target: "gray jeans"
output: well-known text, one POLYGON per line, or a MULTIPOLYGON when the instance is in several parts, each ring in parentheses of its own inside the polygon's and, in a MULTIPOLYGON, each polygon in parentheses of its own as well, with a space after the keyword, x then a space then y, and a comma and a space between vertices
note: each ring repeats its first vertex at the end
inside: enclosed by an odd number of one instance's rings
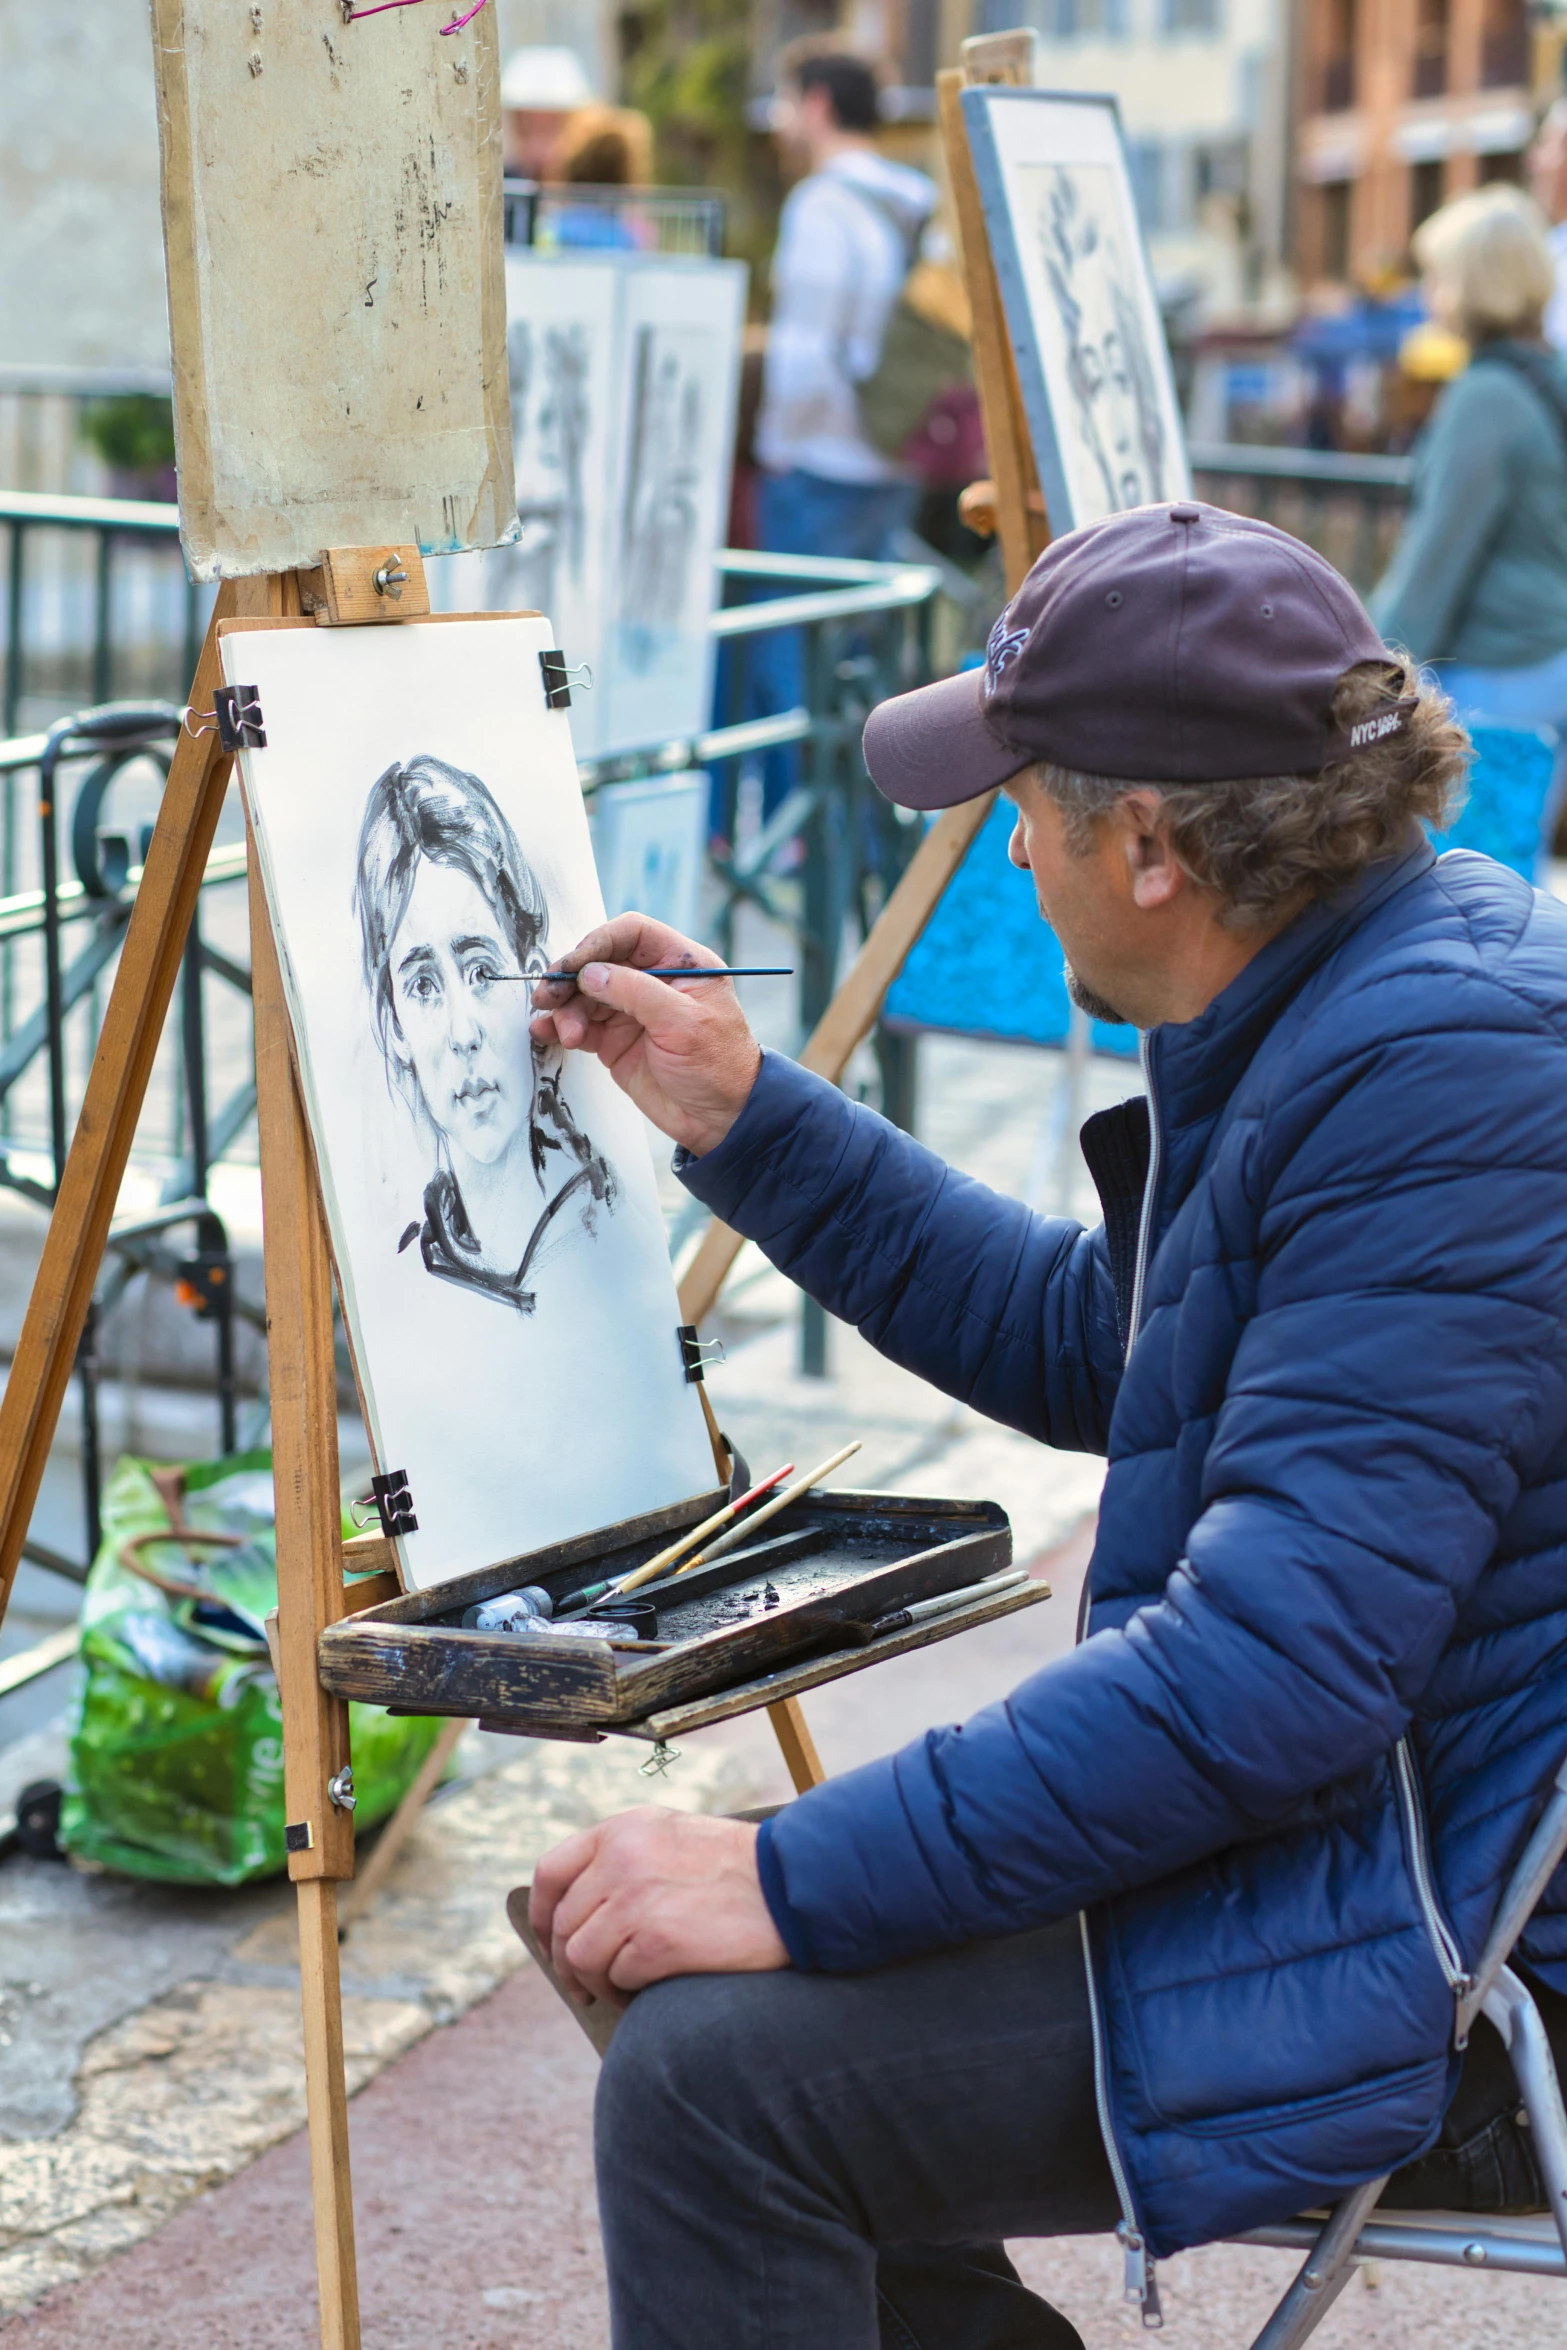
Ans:
POLYGON ((775 1974, 680 1978, 635 1998, 606 2055, 595 2109, 598 2183, 616 2350, 1074 2350, 1076 2331, 1021 2284, 1000 2246, 1003 2238, 1108 2232, 1120 2217, 1095 2115, 1090 2021, 1077 1925, 1071 1922, 852 1978, 775 1974))

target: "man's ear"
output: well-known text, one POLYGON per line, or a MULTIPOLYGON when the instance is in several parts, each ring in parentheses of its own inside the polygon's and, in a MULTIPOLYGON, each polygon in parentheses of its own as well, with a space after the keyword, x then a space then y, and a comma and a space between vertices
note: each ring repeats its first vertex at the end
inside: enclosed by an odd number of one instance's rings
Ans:
POLYGON ((1153 912, 1174 901, 1189 884, 1190 878, 1172 852, 1160 794, 1154 788, 1126 793, 1116 807, 1132 900, 1141 910, 1153 912))

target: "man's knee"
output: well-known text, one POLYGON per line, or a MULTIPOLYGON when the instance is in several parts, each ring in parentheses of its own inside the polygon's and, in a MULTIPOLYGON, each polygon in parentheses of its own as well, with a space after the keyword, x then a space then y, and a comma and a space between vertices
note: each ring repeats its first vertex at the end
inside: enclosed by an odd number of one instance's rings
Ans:
POLYGON ((595 2105, 595 2136, 601 2172, 623 2158, 641 2162, 647 2152, 677 2143, 690 2147, 710 2132, 743 2134, 746 2108, 753 2103, 756 2011, 769 1977, 716 1975, 675 1978, 638 1993, 620 2022, 603 2061, 595 2105))

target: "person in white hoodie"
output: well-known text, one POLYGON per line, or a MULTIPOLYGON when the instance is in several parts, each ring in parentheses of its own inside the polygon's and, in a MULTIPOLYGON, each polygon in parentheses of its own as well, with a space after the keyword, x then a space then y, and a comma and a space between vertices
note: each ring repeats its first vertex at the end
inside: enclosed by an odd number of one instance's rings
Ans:
MULTIPOLYGON (((880 156, 872 139, 880 106, 876 74, 864 59, 843 50, 804 45, 785 52, 773 124, 786 159, 806 168, 785 199, 772 272, 773 306, 756 434, 758 545, 767 552, 883 559, 912 517, 920 493, 915 477, 872 445, 861 428, 856 387, 874 374, 891 314, 936 201, 935 185, 924 174, 880 156)), ((755 640, 746 714, 792 708, 804 699, 803 645, 792 630, 755 640)), ((763 792, 769 813, 793 781, 794 753, 769 754, 763 792)))
POLYGON ((860 426, 856 388, 876 370, 887 325, 936 197, 926 175, 880 156, 873 142, 879 99, 876 77, 865 59, 839 50, 809 50, 789 56, 774 116, 784 154, 807 165, 784 202, 772 273, 773 307, 755 448, 762 468, 763 544, 776 551, 877 556, 912 513, 917 490, 910 476, 870 443, 860 426))

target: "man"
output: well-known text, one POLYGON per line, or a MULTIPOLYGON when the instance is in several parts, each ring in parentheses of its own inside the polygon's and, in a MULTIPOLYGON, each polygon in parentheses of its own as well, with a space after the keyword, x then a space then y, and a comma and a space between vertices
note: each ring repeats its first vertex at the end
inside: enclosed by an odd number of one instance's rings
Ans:
POLYGON ((874 141, 880 99, 874 71, 864 59, 839 50, 806 47, 787 53, 773 122, 785 162, 803 173, 785 199, 772 269, 773 302, 755 447, 762 472, 759 501, 761 544, 770 551, 881 558, 893 533, 911 516, 916 495, 911 479, 865 438, 857 411, 856 387, 874 372, 891 313, 936 197, 926 175, 880 156, 874 141))
MULTIPOLYGON (((878 560, 891 556, 895 537, 912 519, 919 492, 913 478, 873 445, 862 430, 856 389, 877 367, 887 326, 936 196, 926 175, 881 157, 874 142, 880 95, 872 66, 852 53, 805 44, 784 53, 773 125, 786 167, 803 172, 785 199, 772 269, 772 307, 756 433, 758 546, 769 552, 878 560)), ((746 713, 764 715, 796 707, 806 699, 803 640, 794 630, 752 641, 746 713)), ((798 754, 790 748, 768 754, 764 768, 764 812, 770 814, 796 779, 798 754)))
POLYGON ((506 175, 543 182, 554 179, 562 141, 573 114, 593 104, 595 95, 583 63, 575 51, 565 47, 531 47, 512 51, 504 64, 500 95, 506 175))
MULTIPOLYGON (((989 1193, 789 1061, 759 1053, 728 990, 666 987, 633 967, 672 959, 676 941, 632 915, 582 941, 536 1030, 598 1056, 680 1149, 685 1184, 834 1311, 943 1390, 1055 1445, 1109 1452, 1084 1643, 975 1718, 811 1792, 761 1826, 637 1811, 568 1841, 540 1866, 533 1914, 570 1981, 630 2004, 605 2065, 598 2112, 600 2191, 618 2350, 1033 2350, 1077 2338, 1016 2281, 1002 2238, 1116 2227, 1145 2317, 1157 2315, 1150 2258, 1334 2199, 1351 2183, 1412 2165, 1391 2192, 1410 2201, 1541 2199, 1494 2037, 1453 2051, 1454 1997, 1567 1744, 1567 909, 1487 860, 1429 848, 1464 760, 1465 738, 1324 560, 1267 525, 1184 503, 1121 513, 1054 544, 993 632, 987 668, 884 704, 866 730, 870 771, 903 804, 930 809, 1002 785, 1018 810, 1012 852, 1065 948, 1079 1002, 1144 1029, 1147 1096, 1091 1119, 1083 1137, 1106 1217, 1092 1234, 989 1193)), ((1543 2007, 1559 2022, 1567 1983, 1567 1884, 1559 1879, 1520 1947, 1543 2007)))
POLYGON ((1544 328, 1546 339, 1558 350, 1567 351, 1567 97, 1558 97, 1547 111, 1526 156, 1528 184, 1549 225, 1548 235, 1556 265, 1557 284, 1555 294, 1545 313, 1544 328))

